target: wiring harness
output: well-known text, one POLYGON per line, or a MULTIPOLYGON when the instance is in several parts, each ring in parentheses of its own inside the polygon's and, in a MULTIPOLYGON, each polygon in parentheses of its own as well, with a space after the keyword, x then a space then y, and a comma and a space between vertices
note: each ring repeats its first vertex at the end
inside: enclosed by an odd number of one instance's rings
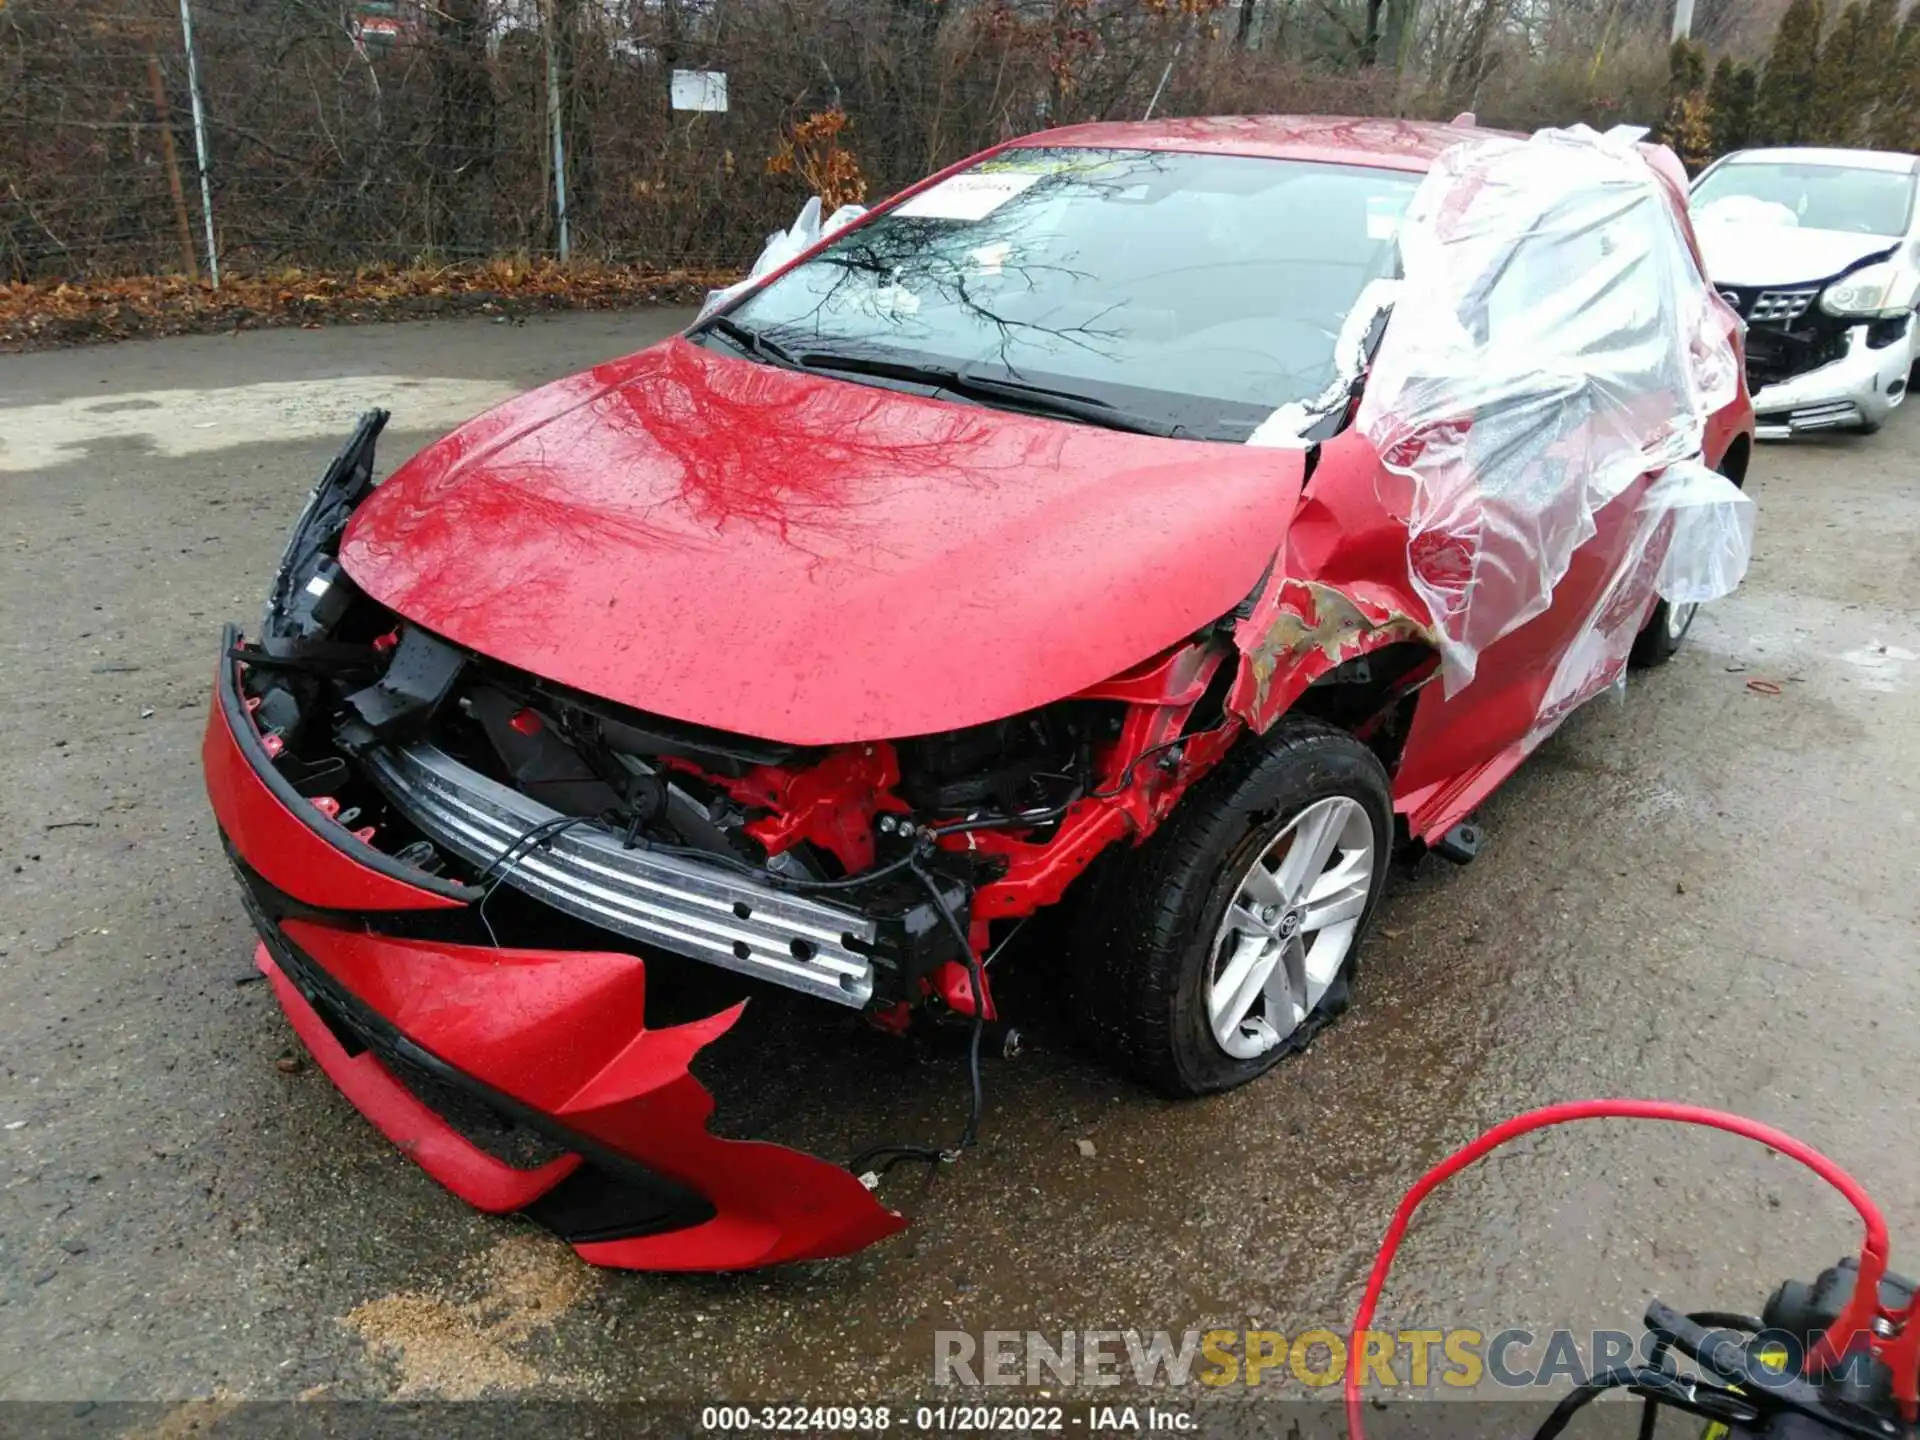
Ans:
MULTIPOLYGON (((864 885, 895 872, 910 871, 924 889, 967 963, 974 1001, 968 1044, 969 1105, 966 1121, 954 1145, 944 1148, 911 1144, 877 1145, 853 1157, 847 1166, 857 1174, 879 1176, 903 1161, 936 1165, 954 1160, 975 1144, 984 1110, 981 1050, 985 1020, 985 969, 954 909, 923 862, 932 852, 937 831, 923 832, 908 853, 880 867, 846 879, 809 879, 778 874, 715 853, 649 841, 645 847, 721 864, 782 887, 800 891, 833 891, 864 885)), ((621 817, 557 816, 534 825, 515 837, 478 875, 475 883, 483 890, 477 913, 493 944, 499 946, 485 907, 497 888, 520 861, 570 828, 588 824, 613 825, 621 817)))

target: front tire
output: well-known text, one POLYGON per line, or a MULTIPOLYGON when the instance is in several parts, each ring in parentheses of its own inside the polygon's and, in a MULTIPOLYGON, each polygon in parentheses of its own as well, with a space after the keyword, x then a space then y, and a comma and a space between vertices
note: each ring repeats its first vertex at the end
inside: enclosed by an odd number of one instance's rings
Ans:
POLYGON ((1169 1095, 1191 1096, 1243 1085, 1301 1049, 1349 1004, 1353 960, 1384 888, 1393 835, 1389 778, 1377 757, 1364 745, 1331 726, 1300 718, 1243 745, 1187 796, 1164 827, 1139 849, 1124 855, 1106 881, 1104 922, 1080 952, 1077 989, 1083 1033, 1096 1048, 1135 1077, 1169 1095))

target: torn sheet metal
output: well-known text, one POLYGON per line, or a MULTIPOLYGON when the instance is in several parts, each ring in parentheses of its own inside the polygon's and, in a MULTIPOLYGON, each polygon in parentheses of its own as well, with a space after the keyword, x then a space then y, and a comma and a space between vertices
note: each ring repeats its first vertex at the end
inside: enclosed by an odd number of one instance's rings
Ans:
MULTIPOLYGON (((1699 458, 1706 418, 1737 397, 1738 356, 1690 251, 1666 183, 1628 135, 1576 129, 1541 131, 1527 140, 1479 137, 1443 153, 1415 195, 1401 230, 1405 280, 1355 419, 1388 467, 1414 481, 1408 546, 1413 585, 1432 614, 1449 696, 1471 681, 1484 648, 1547 609, 1576 549, 1596 534, 1595 513, 1646 475, 1699 458)), ((1643 502, 1636 522, 1650 534, 1661 527, 1666 510, 1643 502)), ((1702 568, 1684 555, 1672 562, 1680 572, 1702 568)), ((1694 528, 1674 527, 1673 534, 1693 545, 1694 528)), ((1677 493, 1654 486, 1648 499, 1677 493)))
POLYGON ((1235 642, 1243 657, 1226 708, 1263 733, 1309 685, 1341 664, 1396 641, 1415 640, 1434 645, 1433 632, 1422 620, 1378 601, 1352 594, 1322 582, 1277 576, 1235 630, 1235 642))

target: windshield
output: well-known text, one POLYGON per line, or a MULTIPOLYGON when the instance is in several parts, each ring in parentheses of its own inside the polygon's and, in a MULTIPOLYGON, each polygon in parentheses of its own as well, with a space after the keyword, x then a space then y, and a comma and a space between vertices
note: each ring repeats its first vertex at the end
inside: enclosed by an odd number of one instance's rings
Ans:
POLYGON ((1321 396, 1334 378, 1335 339, 1365 284, 1395 273, 1394 230, 1420 176, 1384 169, 1170 152, 1037 148, 1006 151, 931 187, 840 239, 731 311, 729 317, 806 362, 811 355, 856 356, 952 369, 1066 391, 1202 438, 1241 440, 1278 406, 1321 396))
POLYGON ((1738 196, 1785 207, 1800 227, 1892 237, 1906 233, 1914 196, 1914 177, 1910 173, 1835 165, 1776 162, 1736 162, 1720 166, 1702 180, 1692 195, 1692 207, 1697 214, 1715 202, 1738 196))

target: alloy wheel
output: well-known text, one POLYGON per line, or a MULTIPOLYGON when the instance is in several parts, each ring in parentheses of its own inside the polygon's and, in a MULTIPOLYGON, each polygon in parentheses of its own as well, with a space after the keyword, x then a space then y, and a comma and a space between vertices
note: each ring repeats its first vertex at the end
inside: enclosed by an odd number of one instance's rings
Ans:
POLYGON ((1336 795, 1305 807, 1282 829, 1242 875, 1215 938, 1207 991, 1208 1021, 1215 1040, 1230 1057, 1254 1060, 1284 1042, 1312 1013, 1346 961, 1373 888, 1377 858, 1372 822, 1359 801, 1336 795))

